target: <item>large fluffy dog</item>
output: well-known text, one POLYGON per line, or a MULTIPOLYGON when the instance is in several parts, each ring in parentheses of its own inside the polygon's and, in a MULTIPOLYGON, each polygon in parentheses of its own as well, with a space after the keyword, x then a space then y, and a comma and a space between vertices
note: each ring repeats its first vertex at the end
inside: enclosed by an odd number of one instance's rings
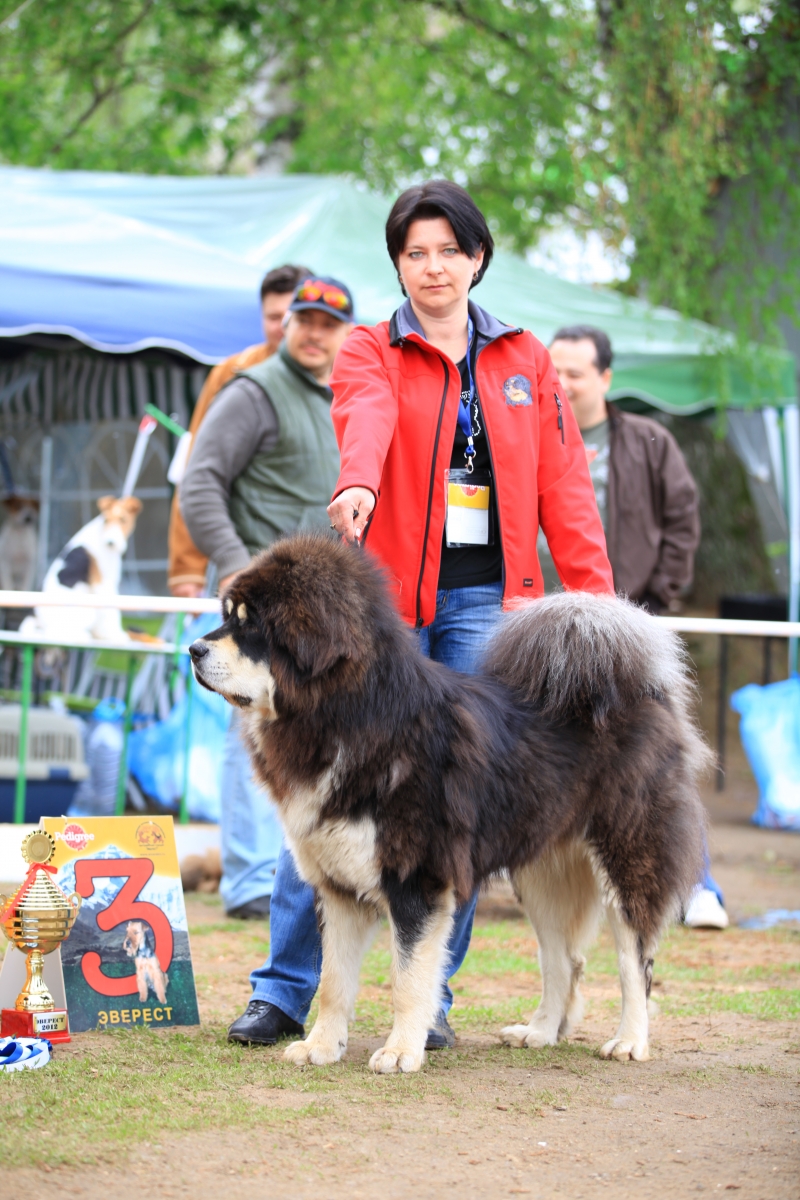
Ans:
POLYGON ((601 1048, 603 1057, 645 1059, 648 1055, 647 999, 657 938, 700 878, 703 817, 695 784, 708 756, 690 715, 691 692, 677 639, 643 612, 620 600, 573 592, 530 603, 504 618, 488 649, 482 675, 464 677, 424 658, 397 615, 368 552, 307 534, 281 541, 235 578, 224 599, 225 623, 190 647, 197 681, 242 708, 255 771, 276 801, 300 873, 318 891, 324 957, 318 1019, 306 1040, 289 1045, 285 1055, 296 1064, 335 1062, 345 1050, 362 957, 382 911, 388 913, 392 937, 393 1030, 370 1064, 377 1072, 414 1071, 423 1063, 426 1034, 438 1009, 453 911, 489 875, 507 868, 538 937, 543 983, 542 999, 529 1024, 506 1028, 502 1037, 514 1046, 543 1046, 566 1036, 579 1011, 584 947, 604 905, 618 949, 623 1012, 617 1033, 601 1048))

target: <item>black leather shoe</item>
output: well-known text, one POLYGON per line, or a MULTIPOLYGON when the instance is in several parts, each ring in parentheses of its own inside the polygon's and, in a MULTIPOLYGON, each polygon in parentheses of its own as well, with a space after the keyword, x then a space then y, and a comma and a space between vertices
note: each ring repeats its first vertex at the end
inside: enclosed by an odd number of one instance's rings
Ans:
POLYGON ((296 1022, 276 1006, 268 1002, 255 999, 250 1001, 245 1012, 228 1028, 228 1041, 249 1044, 273 1045, 278 1041, 287 1037, 304 1038, 304 1026, 296 1022))
POLYGON ((453 1047, 455 1043, 455 1034, 448 1022, 444 1012, 440 1012, 433 1028, 428 1031, 425 1049, 429 1051, 453 1047))
POLYGON ((270 914, 271 900, 270 894, 249 901, 231 910, 226 910, 226 916, 242 920, 262 920, 268 918, 270 914))

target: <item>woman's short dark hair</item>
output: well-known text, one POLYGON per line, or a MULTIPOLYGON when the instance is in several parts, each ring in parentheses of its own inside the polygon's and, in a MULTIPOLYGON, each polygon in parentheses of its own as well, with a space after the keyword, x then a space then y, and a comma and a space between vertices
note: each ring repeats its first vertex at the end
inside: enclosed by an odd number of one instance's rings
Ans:
POLYGON ((405 246, 409 227, 415 221, 443 217, 450 223, 460 250, 471 258, 482 248, 484 252, 483 262, 471 287, 481 281, 493 257, 494 243, 485 218, 467 191, 449 180, 439 179, 409 188, 398 197, 389 215, 386 225, 386 241, 389 254, 396 268, 401 253, 405 246))
POLYGON ((610 339, 604 331, 589 325, 575 325, 560 328, 553 337, 550 344, 560 340, 571 341, 591 340, 595 347, 595 364, 598 372, 602 374, 612 365, 613 353, 610 339))

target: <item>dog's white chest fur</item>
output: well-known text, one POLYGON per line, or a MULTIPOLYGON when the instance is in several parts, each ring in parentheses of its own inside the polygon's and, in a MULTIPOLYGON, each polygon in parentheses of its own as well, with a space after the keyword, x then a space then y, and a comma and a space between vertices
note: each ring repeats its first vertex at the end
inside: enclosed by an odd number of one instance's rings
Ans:
POLYGON ((361 899, 378 901, 380 897, 380 869, 376 848, 376 826, 368 816, 356 819, 338 818, 318 823, 320 811, 332 789, 332 772, 326 772, 314 788, 298 788, 281 804, 281 817, 301 876, 314 887, 328 883, 353 892, 361 899))

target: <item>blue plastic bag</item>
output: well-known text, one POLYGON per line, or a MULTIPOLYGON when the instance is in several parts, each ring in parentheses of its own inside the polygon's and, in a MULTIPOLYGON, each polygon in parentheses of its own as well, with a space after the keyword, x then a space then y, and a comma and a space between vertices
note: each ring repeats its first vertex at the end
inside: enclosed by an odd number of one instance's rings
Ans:
POLYGON ((740 736, 759 788, 759 805, 752 819, 755 824, 768 827, 800 831, 800 676, 795 675, 786 680, 765 686, 749 685, 732 694, 730 702, 733 709, 741 715, 740 736))
MULTIPOLYGON (((231 707, 222 697, 193 683, 191 701, 189 767, 187 804, 190 818, 218 822, 221 810, 221 777, 225 740, 232 713, 231 707)), ((175 705, 167 718, 131 733, 128 754, 128 768, 144 791, 168 807, 177 808, 180 802, 184 773, 185 726, 187 701, 185 697, 175 705)), ((190 641, 219 626, 220 617, 211 614, 194 619, 184 643, 190 641)), ((186 671, 186 661, 182 659, 181 668, 186 671)))

